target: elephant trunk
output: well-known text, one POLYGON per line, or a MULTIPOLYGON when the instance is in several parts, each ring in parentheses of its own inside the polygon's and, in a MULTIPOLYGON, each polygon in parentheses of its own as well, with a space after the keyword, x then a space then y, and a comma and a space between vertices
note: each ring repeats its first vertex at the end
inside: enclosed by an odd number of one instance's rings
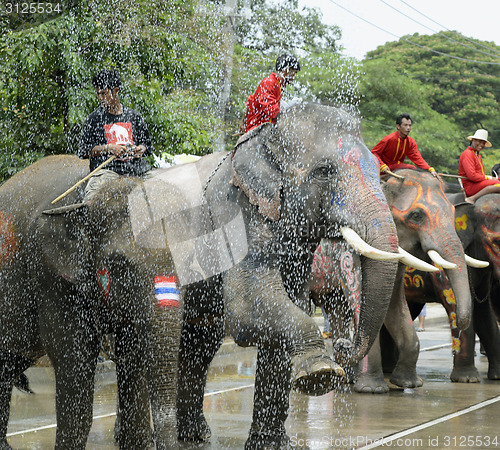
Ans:
POLYGON ((181 308, 173 306, 162 307, 154 305, 153 319, 151 325, 151 340, 149 347, 148 379, 155 440, 157 449, 177 448, 177 434, 176 411, 178 360, 178 350, 180 345, 181 325, 182 319, 181 308))
POLYGON ((449 288, 443 293, 447 303, 452 303, 456 302, 456 324, 459 329, 463 330, 467 329, 471 321, 472 307, 472 303, 468 277, 467 265, 465 260, 465 256, 461 242, 455 233, 445 233, 442 229, 439 235, 435 235, 426 233, 421 235, 422 247, 427 254, 430 250, 435 250, 445 260, 456 265, 456 268, 443 268, 449 282, 449 288))
MULTIPOLYGON (((365 257, 361 257, 362 271, 362 287, 361 292, 359 320, 352 353, 349 364, 356 364, 368 353, 377 336, 384 321, 391 298, 398 266, 398 261, 385 261, 375 260, 365 257)), ((387 220, 380 220, 376 226, 368 227, 359 233, 367 243, 380 250, 392 253, 398 253, 398 241, 395 227, 387 207, 387 220)), ((380 217, 381 210, 380 204, 378 210, 374 210, 374 206, 370 205, 362 210, 367 216, 365 223, 373 223, 373 217, 380 217)), ((364 222, 362 218, 360 223, 364 222)))
POLYGON ((471 312, 472 302, 468 279, 466 267, 464 272, 462 272, 457 269, 453 270, 454 269, 444 270, 450 282, 456 302, 457 326, 460 330, 464 330, 468 328, 471 320, 471 312))

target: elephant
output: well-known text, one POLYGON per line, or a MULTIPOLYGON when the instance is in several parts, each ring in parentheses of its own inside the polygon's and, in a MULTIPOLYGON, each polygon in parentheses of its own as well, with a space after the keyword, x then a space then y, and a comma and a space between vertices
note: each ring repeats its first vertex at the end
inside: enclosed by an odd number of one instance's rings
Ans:
POLYGON ((330 391, 345 372, 329 357, 319 330, 309 315, 308 281, 314 250, 322 237, 345 237, 368 250, 360 260, 364 271, 358 330, 351 346, 346 348, 348 362, 358 361, 367 353, 380 329, 391 295, 400 256, 395 226, 381 188, 376 167, 360 136, 357 121, 341 110, 316 104, 305 104, 292 107, 278 117, 276 124, 264 124, 241 137, 233 152, 208 155, 198 161, 161 171, 142 181, 129 176, 105 187, 90 203, 77 204, 82 192, 70 195, 61 208, 50 209, 50 201, 86 174, 86 166, 74 157, 60 156, 43 159, 11 178, 0 189, 2 252, 0 279, 2 285, 0 350, 3 363, 1 401, 2 432, 5 437, 12 381, 46 351, 56 369, 57 448, 83 448, 90 428, 92 400, 92 383, 101 334, 113 330, 116 336, 118 385, 122 420, 119 446, 126 448, 147 447, 149 393, 157 448, 175 447, 175 431, 180 440, 207 440, 211 433, 203 412, 203 395, 208 367, 224 336, 224 321, 237 344, 258 346, 253 422, 245 448, 284 448, 290 442, 284 428, 291 386, 316 396, 330 391), (167 301, 160 296, 164 289, 175 291, 174 298, 167 301), (17 293, 27 292, 22 302, 17 293))
MULTIPOLYGON (((346 346, 346 359, 351 362, 360 360, 369 349, 381 326, 391 295, 399 257, 396 229, 381 188, 376 166, 360 135, 357 122, 341 110, 316 104, 294 105, 278 116, 276 124, 264 124, 242 136, 231 153, 221 162, 204 187, 204 196, 212 227, 231 222, 238 212, 243 218, 245 229, 243 236, 228 229, 229 245, 245 240, 248 250, 246 256, 235 265, 215 276, 190 284, 186 289, 184 327, 181 340, 178 394, 178 423, 180 439, 204 441, 211 433, 203 413, 203 393, 208 367, 223 337, 222 310, 229 332, 240 346, 258 345, 258 352, 252 424, 245 448, 287 448, 289 440, 284 427, 289 403, 289 392, 292 386, 306 393, 320 395, 332 389, 340 372, 329 356, 319 330, 310 316, 311 311, 308 284, 314 252, 321 238, 347 237, 357 246, 360 239, 370 246, 368 252, 389 259, 375 261, 365 256, 360 257, 365 276, 361 287, 359 325, 351 347, 346 346), (190 312, 197 305, 207 307, 205 311, 190 312), (214 297, 219 307, 212 311, 214 297)), ((197 255, 196 259, 204 272, 213 266, 203 262, 203 255, 197 255)))
MULTIPOLYGON (((107 187, 88 204, 67 205, 54 210, 50 201, 88 173, 88 163, 68 154, 44 158, 10 178, 0 188, 0 361, 0 448, 10 448, 6 439, 12 385, 21 373, 45 353, 49 355, 56 375, 56 405, 57 427, 55 448, 84 449, 91 425, 95 369, 102 335, 113 332, 115 338, 117 383, 120 394, 119 411, 122 421, 119 442, 121 448, 151 448, 150 401, 152 406, 156 448, 174 448, 177 444, 175 407, 176 399, 177 362, 182 324, 182 308, 180 287, 173 277, 171 255, 160 249, 138 245, 131 230, 128 196, 142 181, 134 178, 123 177, 107 187), (168 285, 172 292, 167 302, 162 292, 168 285)), ((77 190, 64 201, 70 203, 82 195, 82 190, 77 190)))
MULTIPOLYGON (((446 268, 445 272, 455 293, 456 307, 456 322, 459 329, 464 330, 469 326, 471 311, 471 302, 464 251, 455 230, 453 208, 439 182, 430 174, 421 170, 403 169, 395 172, 400 178, 391 178, 383 182, 383 189, 392 212, 396 224, 400 246, 408 253, 422 260, 427 257, 429 261, 446 268)), ((391 383, 403 387, 419 387, 424 383, 415 371, 419 352, 419 341, 412 322, 406 299, 409 294, 409 280, 421 280, 413 273, 416 265, 408 261, 400 265, 394 289, 396 293, 392 298, 384 324, 397 345, 398 358, 390 366, 392 372, 390 379, 391 383), (407 270, 405 263, 413 267, 407 270)), ((382 364, 381 343, 376 342, 358 369, 354 390, 361 393, 386 393, 389 389, 384 379, 382 364)), ((326 297, 323 301, 330 312, 339 310, 338 299, 326 297)), ((351 299, 357 296, 356 288, 346 290, 343 282, 344 303, 346 297, 351 299)), ((349 271, 358 278, 363 277, 363 273, 355 264, 349 271)), ((427 271, 426 277, 431 277, 439 271, 436 267, 421 268, 427 271)), ((343 268, 337 264, 334 268, 334 272, 342 272, 343 268)), ((350 316, 343 325, 347 326, 350 316)), ((338 326, 339 320, 337 316, 336 321, 338 326)))
MULTIPOLYGON (((472 306, 472 323, 468 328, 460 333, 455 332, 453 311, 448 308, 453 336, 453 369, 449 379, 455 382, 480 382, 480 376, 474 364, 474 349, 476 332, 479 337, 489 362, 487 377, 492 380, 500 380, 500 333, 494 308, 498 303, 499 298, 496 294, 500 281, 500 208, 499 204, 500 196, 496 194, 488 194, 479 199, 473 204, 464 202, 463 193, 447 195, 455 205, 455 225, 457 233, 470 260, 469 269, 470 288, 473 301, 472 306), (481 263, 488 262, 489 266, 481 263)), ((440 284, 434 284, 434 296, 439 296, 446 307, 446 299, 449 295, 451 286, 448 280, 445 276, 440 284)), ((416 289, 412 298, 426 298, 420 289, 416 289)), ((422 279, 426 282, 425 275, 422 279)))

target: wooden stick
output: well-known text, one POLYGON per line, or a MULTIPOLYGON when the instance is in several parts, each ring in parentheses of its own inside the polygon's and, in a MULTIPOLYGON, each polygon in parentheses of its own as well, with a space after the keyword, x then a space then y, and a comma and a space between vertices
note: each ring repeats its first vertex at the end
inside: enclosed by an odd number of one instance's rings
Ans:
POLYGON ((396 174, 388 169, 387 168, 384 172, 391 176, 392 176, 399 179, 403 180, 406 178, 400 175, 396 174))
POLYGON ((98 171, 116 158, 116 155, 113 155, 110 157, 104 162, 82 179, 66 191, 51 202, 51 204, 54 204, 66 196, 73 191, 80 185, 86 181, 98 171))
POLYGON ((467 179, 469 178, 457 175, 441 173, 439 173, 439 175, 445 177, 449 177, 461 179, 467 179))

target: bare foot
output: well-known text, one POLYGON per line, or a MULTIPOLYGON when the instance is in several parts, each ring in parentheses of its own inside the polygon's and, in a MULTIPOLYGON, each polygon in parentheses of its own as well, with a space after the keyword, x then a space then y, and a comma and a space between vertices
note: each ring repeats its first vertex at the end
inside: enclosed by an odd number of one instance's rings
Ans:
POLYGON ((468 203, 474 204, 474 203, 473 199, 472 201, 470 197, 465 197, 465 202, 469 202, 468 203))

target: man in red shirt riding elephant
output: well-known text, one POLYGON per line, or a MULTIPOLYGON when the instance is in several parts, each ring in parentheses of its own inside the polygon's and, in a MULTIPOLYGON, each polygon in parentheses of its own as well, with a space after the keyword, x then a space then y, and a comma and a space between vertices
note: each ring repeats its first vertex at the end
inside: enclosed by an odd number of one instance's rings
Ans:
POLYGON ((276 118, 280 111, 280 105, 283 88, 294 80, 296 74, 300 69, 299 61, 292 55, 284 54, 279 56, 276 62, 276 72, 273 72, 267 77, 262 80, 254 94, 250 95, 246 103, 247 108, 246 112, 245 129, 240 131, 247 132, 263 123, 270 122, 275 124, 276 118))
POLYGON ((376 156, 380 163, 380 170, 381 174, 401 168, 407 168, 414 169, 414 166, 403 162, 407 157, 418 167, 428 171, 437 178, 441 180, 435 169, 426 162, 418 150, 417 145, 415 140, 409 136, 412 126, 413 121, 409 114, 401 114, 396 118, 397 131, 386 136, 372 149, 372 153, 376 156))
POLYGON ((480 153, 484 148, 492 146, 488 139, 488 132, 484 129, 478 129, 473 136, 468 136, 467 139, 471 140, 471 144, 461 155, 459 161, 459 175, 466 178, 462 181, 467 203, 473 203, 482 196, 489 193, 500 193, 500 180, 486 174, 480 153))

